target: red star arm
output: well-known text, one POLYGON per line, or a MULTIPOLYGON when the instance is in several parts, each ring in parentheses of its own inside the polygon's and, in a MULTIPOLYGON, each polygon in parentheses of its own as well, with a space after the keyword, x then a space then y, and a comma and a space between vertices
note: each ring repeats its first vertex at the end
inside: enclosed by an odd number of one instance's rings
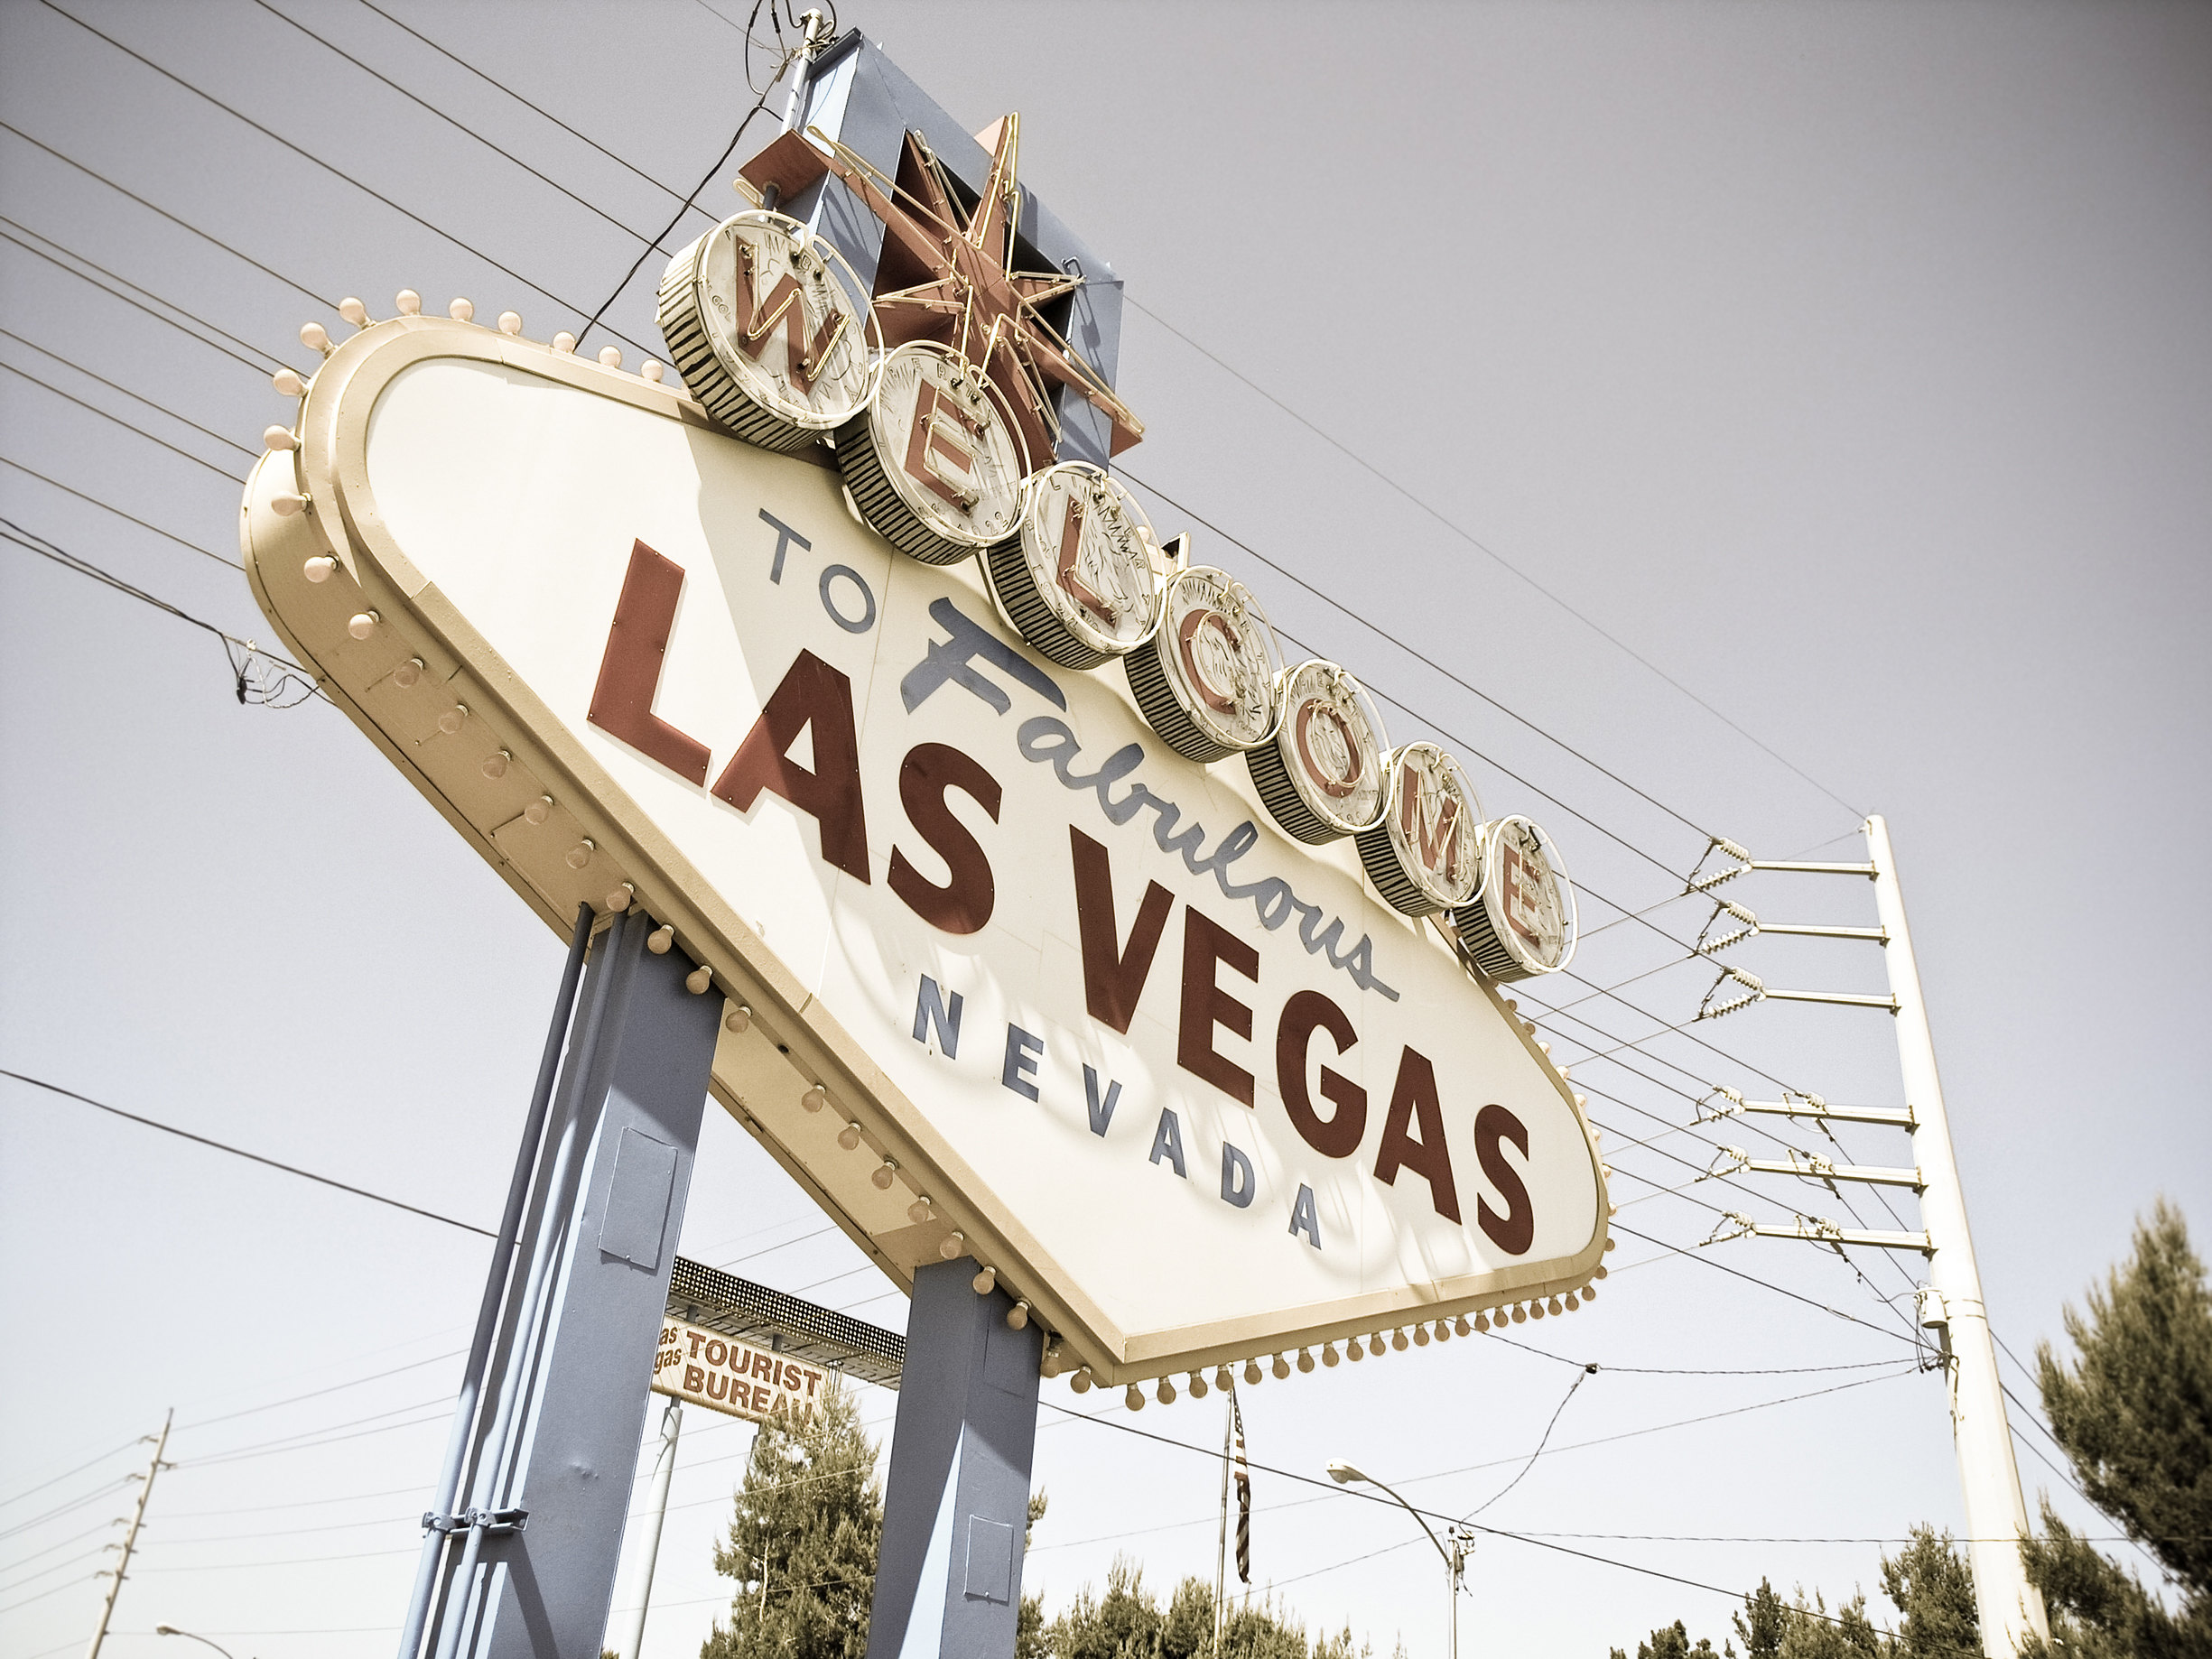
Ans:
MULTIPOLYGON (((923 224, 894 198, 895 188, 862 158, 843 144, 812 127, 808 134, 831 150, 823 159, 828 171, 839 177, 886 226, 888 234, 897 237, 902 247, 926 269, 944 270, 948 262, 942 234, 923 224)), ((934 178, 926 188, 935 190, 934 178)))
POLYGON ((1016 199, 1019 115, 1011 113, 996 125, 992 164, 974 217, 968 228, 967 239, 976 250, 998 252, 1010 265, 1012 244, 1007 234, 1008 205, 1016 199))
POLYGON ((1111 453, 1118 454, 1142 440, 1144 426, 1104 383, 1095 369, 1082 360, 1039 319, 1029 313, 1024 320, 1024 350, 1040 371, 1061 385, 1073 388, 1108 416, 1113 426, 1111 453))

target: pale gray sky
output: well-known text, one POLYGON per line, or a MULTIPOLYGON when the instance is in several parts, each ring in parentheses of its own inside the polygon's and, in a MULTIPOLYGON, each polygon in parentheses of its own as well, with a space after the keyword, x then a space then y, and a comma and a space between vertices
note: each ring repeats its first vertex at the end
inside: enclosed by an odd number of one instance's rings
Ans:
MULTIPOLYGON (((1253 581, 1281 625, 1390 697, 1394 736, 1445 732, 1498 810, 1546 821, 1588 886, 1586 926, 1668 896, 1712 830, 1785 857, 1887 813, 1902 861, 1994 1319, 2024 1358, 2161 1191, 2212 1229, 2205 1073, 2207 533, 2212 510, 2212 11, 2199 5, 1012 6, 850 5, 845 14, 971 127, 1021 109, 1024 175, 1129 283, 1122 390, 1149 430, 1128 470, 1360 614, 1356 622, 1204 529, 1200 551, 1253 581), (1437 663, 1682 815, 1678 820, 1445 680, 1437 663)), ((214 639, 14 546, 1 546, 0 758, 10 946, 0 959, 0 1065, 485 1226, 495 1221, 561 947, 330 709, 241 709, 214 639)), ((180 1416, 111 1653, 150 1659, 165 1619, 251 1654, 378 1655, 397 1617, 484 1255, 480 1241, 0 1081, 0 1499, 180 1416)), ((543 339, 603 300, 641 244, 247 1, 60 5, 337 169, 326 171, 33 0, 0 5, 0 119, 321 296, 465 295, 543 339)), ((1907 1343, 1677 1256, 1616 1275, 1592 1311, 1515 1334, 1607 1367, 1578 1391, 1546 1456, 1485 1522, 1707 1585, 1873 1585, 1876 1544, 1725 1541, 1887 1538, 1960 1510, 1939 1381, 1891 1374, 1907 1343), (1848 1384, 1849 1390, 1580 1450, 1582 1442, 1848 1384), (1866 1370, 1698 1377, 1626 1370, 1866 1365, 1866 1370)), ((41 354, 50 350, 243 446, 285 412, 265 371, 331 310, 13 135, 0 133, 0 359, 237 475, 246 456, 41 354), (21 246, 88 259, 237 337, 201 346, 21 246)), ((690 190, 747 104, 738 32, 711 7, 387 4, 386 10, 657 180, 690 190)), ((1481 1340, 1259 1388, 1247 1401, 1253 1456, 1309 1475, 1343 1456, 1456 1514, 1503 1486, 1573 1380, 1568 1367, 1481 1340)), ((1055 1609, 1126 1550, 1160 1587, 1213 1563, 1215 1465, 1046 1410, 1037 1469, 1054 1500, 1027 1575, 1055 1609)), ((1879 1015, 1768 1006, 1629 1054, 1577 1069, 1613 1145, 1686 1123, 1705 1084, 1783 1081, 1840 1099, 1896 1100, 1895 1058, 1879 1015)), ((1438 1569, 1401 1515, 1259 1476, 1254 1564, 1305 1619, 1440 1651, 1438 1569)), ((896 1326, 904 1305, 730 1125, 711 1112, 685 1237, 689 1253, 896 1326)), ((0 375, 0 455, 218 553, 234 554, 237 486, 12 374, 0 375)), ((673 200, 354 0, 272 3, 626 225, 657 232, 673 200)), ((1485 1648, 1600 1651, 1679 1615, 1718 1640, 1725 1598, 1502 1539, 1477 1551, 1467 1624, 1485 1648)), ((240 635, 267 635, 238 575, 17 470, 0 467, 5 516, 240 635)), ((61 1653, 88 1631, 110 1492, 0 1539, 0 1654, 61 1653)), ((707 1560, 746 1434, 691 1417, 648 1651, 688 1656, 726 1597, 707 1560)), ((1725 1207, 1835 1213, 1825 1190, 1682 1192, 1711 1152, 1680 1132, 1616 1154, 1622 1224, 1687 1247, 1725 1207)), ((1896 1332, 1899 1266, 1764 1240, 1715 1247, 1710 1259, 1896 1332)), ((1642 1036, 1694 1012, 1707 970, 1684 962, 1561 1020, 1563 1054, 1642 1036)), ((1763 941, 1738 959, 1777 983, 1874 988, 1868 947, 1763 941)), ((1871 920, 1863 892, 1765 876, 1730 890, 1771 920, 1871 920)), ((1608 986, 1678 953, 1634 923, 1593 936, 1576 969, 1608 986)), ((121 1453, 0 1510, 4 1532, 120 1476, 121 1453)), ((1213 1402, 1139 1418, 1145 1431, 1217 1444, 1213 1402)), ((608 320, 649 345, 655 255, 608 320)), ((1905 1155, 1874 1134, 1847 1140, 1870 1163, 1905 1155)), ((1700 905, 1653 917, 1687 939, 1700 905)))

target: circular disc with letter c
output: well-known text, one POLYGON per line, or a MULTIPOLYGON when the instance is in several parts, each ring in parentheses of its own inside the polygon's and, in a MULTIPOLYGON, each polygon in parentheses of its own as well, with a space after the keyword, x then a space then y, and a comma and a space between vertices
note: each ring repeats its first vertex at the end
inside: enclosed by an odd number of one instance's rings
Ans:
POLYGON ((1335 663, 1315 660, 1288 670, 1278 681, 1277 728, 1272 741, 1246 752, 1247 765, 1260 796, 1283 829, 1299 841, 1315 845, 1368 830, 1380 822, 1385 803, 1383 767, 1387 746, 1379 709, 1358 679, 1335 663))

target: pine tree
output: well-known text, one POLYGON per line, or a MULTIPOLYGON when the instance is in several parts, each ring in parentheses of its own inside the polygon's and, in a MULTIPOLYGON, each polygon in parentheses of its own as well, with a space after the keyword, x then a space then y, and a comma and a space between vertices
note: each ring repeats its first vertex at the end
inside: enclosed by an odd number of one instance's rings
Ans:
POLYGON ((1780 1659, 1789 1626, 1787 1605, 1772 1589, 1770 1581, 1763 1576, 1759 1589, 1746 1597, 1744 1609, 1732 1616, 1737 1639, 1743 1644, 1743 1659, 1780 1659))
POLYGON ((1901 1659, 1961 1659, 1982 1652, 1970 1565, 1954 1548, 1949 1535, 1923 1525, 1912 1528, 1912 1543, 1896 1557, 1882 1557, 1881 1571, 1884 1592, 1902 1615, 1892 1651, 1901 1659))
POLYGON ((701 1659, 863 1659, 883 1519, 881 1490, 875 1476, 877 1449, 861 1432, 854 1394, 833 1376, 812 1416, 797 1423, 781 1416, 761 1426, 753 1443, 727 1541, 714 1552, 716 1571, 739 1581, 727 1628, 719 1620, 701 1650, 701 1659))
POLYGON ((2052 1614, 2055 1648, 2090 1656, 2212 1654, 2212 1295, 2179 1213, 2161 1199, 2135 1228, 2133 1254, 2087 1295, 2086 1314, 2068 1307, 2063 1318, 2078 1358, 2068 1367, 2045 1342, 2038 1350, 2039 1387, 2047 1415, 2088 1497, 2160 1562, 2180 1597, 2179 1613, 2170 1613, 2133 1575, 2059 1522, 2047 1500, 2042 1504, 2043 1534, 2022 1546, 2029 1578, 2043 1591, 2052 1614))

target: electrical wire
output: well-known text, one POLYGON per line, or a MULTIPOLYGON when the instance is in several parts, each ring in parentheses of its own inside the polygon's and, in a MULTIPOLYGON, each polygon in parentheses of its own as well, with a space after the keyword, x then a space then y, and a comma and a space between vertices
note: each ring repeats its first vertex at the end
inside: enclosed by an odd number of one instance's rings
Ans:
POLYGON ((91 1469, 102 1462, 141 1443, 139 1437, 134 1437, 70 1469, 32 1486, 23 1488, 5 1498, 0 1498, 0 1507, 5 1507, 91 1469))
POLYGON ((486 1228, 302 1168, 105 1103, 46 1080, 1 1067, 0 1075, 126 1120, 384 1205, 492 1239, 497 1236, 486 1228))
MULTIPOLYGON (((149 305, 108 287, 99 281, 16 236, 0 230, 0 241, 5 241, 59 268, 91 286, 179 330, 200 344, 238 362, 260 377, 272 372, 271 365, 281 366, 280 360, 261 353, 265 360, 257 362, 202 336, 182 323, 149 305)), ((135 289, 136 285, 107 273, 105 268, 28 228, 4 215, 0 215, 0 224, 47 242, 96 271, 110 276, 111 280, 135 289)), ((148 298, 197 321, 200 320, 182 308, 141 289, 148 298)), ((202 322, 201 326, 231 338, 236 338, 213 325, 202 322)))
POLYGON ((107 411, 11 364, 0 360, 0 370, 11 374, 107 421, 131 431, 152 443, 209 470, 234 484, 243 486, 244 479, 219 466, 163 440, 107 411))
POLYGON ((4 328, 0 328, 0 335, 146 406, 253 459, 257 459, 260 452, 183 415, 158 402, 102 375, 76 361, 4 328))
POLYGON ((454 1349, 365 1376, 351 1379, 275 1401, 176 1425, 179 1432, 196 1430, 244 1417, 258 1414, 371 1383, 463 1356, 467 1349, 454 1349))
POLYGON ((14 1524, 0 1533, 0 1542, 14 1537, 79 1507, 125 1488, 131 1483, 127 1478, 119 1478, 79 1497, 60 1505, 27 1520, 14 1524))
POLYGON ((8 456, 0 455, 0 465, 5 465, 144 529, 203 558, 242 572, 244 569, 242 563, 209 551, 147 521, 127 513, 101 498, 69 486, 8 456))
POLYGON ((198 226, 162 208, 82 162, 0 118, 0 131, 6 132, 144 209, 327 308, 334 309, 338 302, 246 254, 198 226))
MULTIPOLYGON (((53 0, 37 0, 42 5, 150 70, 231 116, 294 154, 369 197, 414 223, 568 310, 581 313, 581 307, 527 279, 518 272, 309 151, 63 8, 53 0)), ((647 348, 611 328, 609 332, 644 354, 647 348)))
POLYGON ((1135 299, 1124 302, 1195 350, 1311 431, 1445 529, 1600 635, 1740 736, 1858 819, 1866 815, 1755 736, 1724 713, 1464 528, 1286 403, 1135 299))
POLYGON ((1600 1371, 1596 1363, 1588 1363, 1573 1380, 1550 1418, 1538 1444, 1510 1480, 1497 1492, 1462 1518, 1463 1525, 1487 1511, 1521 1483, 1547 1447, 1560 1417, 1584 1382, 1600 1371))

